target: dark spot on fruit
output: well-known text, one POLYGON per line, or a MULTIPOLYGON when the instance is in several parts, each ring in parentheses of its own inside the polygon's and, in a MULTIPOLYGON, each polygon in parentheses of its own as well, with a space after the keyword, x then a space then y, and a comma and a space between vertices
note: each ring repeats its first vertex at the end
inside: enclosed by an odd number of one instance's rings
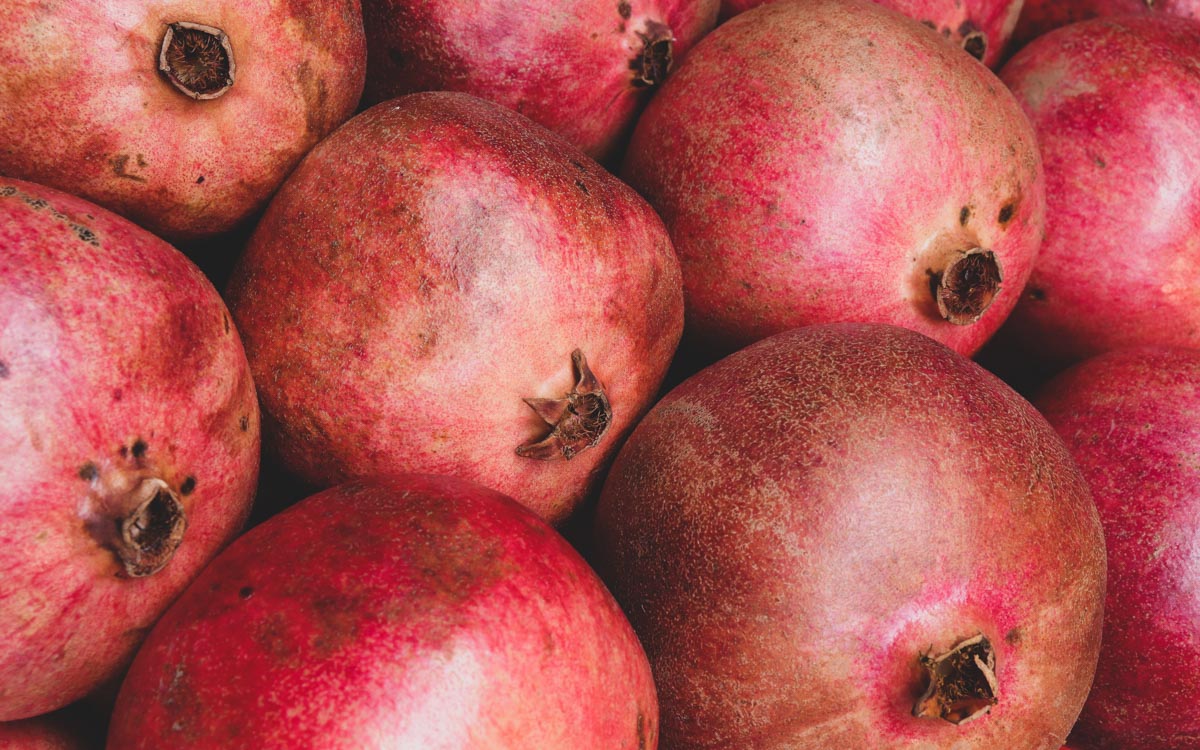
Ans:
POLYGON ((88 228, 74 223, 72 226, 75 230, 78 237, 82 241, 95 246, 99 246, 98 240, 94 232, 88 228))
POLYGON ((113 389, 111 396, 114 402, 118 402, 122 400, 123 396, 123 391, 119 388, 113 389))
POLYGON ((249 586, 245 586, 240 589, 238 593, 239 597, 244 600, 248 599, 252 596, 254 592, 253 588, 249 586))
POLYGON ((1022 639, 1022 635, 1019 628, 1011 628, 1005 636, 1006 643, 1013 644, 1019 643, 1022 639))
POLYGON ((1093 155, 1092 159, 1095 164, 1101 168, 1106 168, 1107 165, 1105 160, 1101 157, 1097 155, 1093 155))
POLYGON ((120 154, 112 157, 110 163, 113 173, 119 177, 139 182, 146 182, 145 178, 129 171, 129 163, 131 159, 130 155, 126 154, 120 154))
POLYGON ((622 0, 617 7, 619 15, 624 19, 628 20, 631 16, 632 12, 632 8, 629 2, 622 0))
POLYGON ((960 211, 959 216, 959 221, 960 225, 965 226, 969 220, 971 212, 969 206, 963 206, 960 211))
POLYGON ((636 731, 638 742, 638 750, 645 750, 647 741, 644 715, 639 711, 636 721, 636 731))
POLYGON ((201 174, 196 180, 196 184, 201 184, 205 181, 205 177, 201 174))
POLYGON ((180 486, 180 493, 183 495, 189 495, 194 491, 196 484, 196 479, 189 475, 180 486))
POLYGON ((922 20, 921 23, 931 29, 936 30, 937 26, 932 20, 922 20))
POLYGON ((240 430, 244 432, 248 430, 249 421, 248 419, 248 415, 242 415, 239 419, 239 426, 240 430))
POLYGON ((143 457, 148 449, 148 446, 145 441, 140 438, 134 442, 132 446, 132 454, 135 459, 139 459, 143 457))
POLYGON ((586 171, 585 166, 582 162, 571 158, 570 163, 578 169, 582 171, 586 171))
POLYGON ((78 476, 85 481, 91 481, 97 478, 99 473, 95 464, 91 462, 87 462, 78 470, 78 476))
POLYGON ((5 361, 0 361, 0 379, 7 379, 10 375, 10 370, 8 365, 5 361))
POLYGON ((121 458, 127 458, 129 454, 129 450, 128 446, 123 445, 119 448, 118 452, 121 458))
POLYGON ((230 322, 227 314, 223 314, 223 319, 224 333, 229 334, 231 330, 230 322))
POLYGON ((49 205, 47 201, 43 199, 37 199, 25 198, 25 203, 35 210, 40 210, 49 205))
POLYGON ((1014 204, 1010 203, 1001 208, 998 217, 999 224, 1007 224, 1013 217, 1015 210, 1014 204))
POLYGON ((576 187, 580 189, 585 195, 591 195, 586 185, 582 180, 576 179, 575 182, 576 187))
POLYGON ((16 194, 17 191, 15 187, 10 186, 6 186, 0 189, 0 197, 10 197, 16 194))
POLYGON ((1031 287, 1028 291, 1028 296, 1035 301, 1044 301, 1046 298, 1046 293, 1042 288, 1031 287))

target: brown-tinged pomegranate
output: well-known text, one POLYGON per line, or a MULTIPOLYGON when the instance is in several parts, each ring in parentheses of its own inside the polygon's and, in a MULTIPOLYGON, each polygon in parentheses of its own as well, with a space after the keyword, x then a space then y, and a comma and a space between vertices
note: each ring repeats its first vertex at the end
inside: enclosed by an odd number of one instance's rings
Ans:
POLYGON ((330 750, 466 750, 654 750, 658 740, 657 706, 650 669, 639 643, 616 603, 577 553, 549 527, 509 498, 460 479, 408 476, 385 482, 352 483, 317 494, 250 531, 213 562, 155 627, 121 688, 109 735, 108 750, 179 748, 320 748, 330 750))
POLYGON ((178 251, 138 227, 86 201, 22 181, 0 178, 0 571, 0 715, 6 721, 44 713, 75 700, 123 670, 150 625, 199 570, 238 529, 249 512, 259 459, 259 421, 254 389, 239 337, 219 296, 201 272, 178 251))
POLYGON ((1015 306, 1041 239, 1044 211, 1042 172, 1033 131, 1011 94, 988 70, 946 45, 914 21, 866 0, 787 0, 757 7, 733 18, 700 42, 651 102, 635 131, 622 172, 662 215, 683 265, 689 347, 723 353, 795 326, 840 321, 888 322, 922 332, 967 355, 978 349, 1015 306))
POLYGON ((56 0, 11 0, 0 8, 0 119, 6 126, 0 145, 0 174, 31 180, 86 197, 169 239, 188 240, 224 232, 258 211, 307 150, 349 116, 358 102, 365 74, 365 44, 359 0, 296 0, 246 3, 229 0, 173 0, 169 2, 56 0))
POLYGON ((803 328, 773 337, 736 353, 682 383, 654 407, 626 443, 607 478, 597 512, 597 551, 602 573, 642 639, 655 673, 662 712, 662 745, 673 750, 700 748, 930 750, 1059 750, 1087 695, 1099 649, 1105 578, 1104 539, 1086 484, 1057 435, 1027 402, 972 362, 919 334, 889 325, 839 324, 803 328))
POLYGON ((1195 699, 1200 687, 1200 350, 1174 348, 1143 348, 1110 352, 1088 360, 1063 373, 1045 387, 1035 402, 1066 442, 1093 491, 1107 539, 1109 578, 1101 654, 1095 682, 1071 739, 1088 750, 1191 750, 1200 736, 1200 712, 1195 699))
POLYGON ((597 159, 607 159, 621 147, 651 89, 661 84, 680 59, 715 24, 720 0, 545 0, 517 3, 492 0, 364 0, 363 8, 370 56, 365 99, 372 103, 416 91, 451 90, 473 94, 516 110, 552 130, 597 159))

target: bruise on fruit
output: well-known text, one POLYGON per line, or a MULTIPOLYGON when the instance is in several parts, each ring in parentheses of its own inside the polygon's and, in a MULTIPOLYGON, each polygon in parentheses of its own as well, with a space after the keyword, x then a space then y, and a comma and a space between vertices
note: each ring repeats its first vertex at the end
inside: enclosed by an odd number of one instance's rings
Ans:
POLYGON ((173 491, 160 478, 144 477, 130 489, 123 491, 111 491, 101 486, 100 477, 93 464, 87 464, 80 472, 81 478, 87 478, 93 484, 94 500, 83 513, 85 528, 100 545, 113 551, 128 577, 144 577, 154 574, 167 565, 181 542, 187 523, 183 508, 173 491))
POLYGON ((979 248, 973 248, 960 254, 940 273, 930 271, 931 293, 943 318, 954 325, 967 325, 977 322, 993 301, 1001 286, 1002 276, 998 261, 992 251, 979 248))
POLYGON ((527 398, 523 400, 554 430, 542 440, 521 445, 515 450, 518 456, 542 460, 570 459, 581 452, 599 443, 612 421, 612 410, 603 388, 588 366, 584 355, 580 349, 575 349, 571 356, 576 384, 566 396, 557 399, 527 398))
POLYGON ((637 33, 643 44, 642 50, 629 64, 634 73, 633 85, 640 88, 653 87, 663 82, 670 70, 673 60, 673 44, 675 40, 671 29, 665 24, 655 21, 648 21, 645 30, 637 33))
POLYGON ((188 22, 175 22, 167 25, 161 43, 159 57, 159 69, 175 88, 192 99, 201 100, 215 99, 230 89, 234 83, 236 70, 232 47, 228 36, 220 29, 206 25, 188 22))
POLYGON ((919 656, 919 662, 927 670, 929 685, 911 709, 913 716, 920 718, 940 718, 957 725, 972 720, 989 712, 991 707, 998 702, 998 685, 995 673, 996 667, 995 653, 988 639, 981 634, 961 642, 946 653, 936 657, 923 654, 919 656))

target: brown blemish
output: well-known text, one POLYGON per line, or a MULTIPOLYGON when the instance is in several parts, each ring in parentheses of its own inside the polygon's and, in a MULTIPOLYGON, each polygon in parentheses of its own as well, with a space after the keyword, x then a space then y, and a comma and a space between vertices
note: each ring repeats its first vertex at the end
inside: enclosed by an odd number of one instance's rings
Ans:
POLYGON ((634 72, 633 85, 640 88, 653 87, 663 82, 669 73, 673 60, 673 33, 667 25, 656 21, 647 21, 644 31, 637 33, 643 44, 641 51, 628 65, 634 72))
POLYGON ((517 456, 542 460, 570 459, 581 452, 599 443, 612 421, 612 410, 603 387, 591 371, 581 350, 575 349, 571 356, 576 383, 567 395, 558 399, 530 398, 523 399, 552 429, 549 435, 540 440, 523 444, 516 449, 517 456))
POLYGON ((168 24, 164 32, 159 53, 159 70, 178 91, 195 100, 209 100, 219 98, 235 84, 236 68, 232 46, 228 37, 220 28, 183 21, 168 24))
POLYGON ((1012 628, 1006 633, 1005 638, 1006 642, 1013 646, 1022 640, 1022 635, 1019 628, 1012 628))
POLYGON ((636 724, 636 734, 638 741, 638 750, 645 750, 647 739, 646 735, 645 718, 643 714, 639 711, 637 715, 636 724))
POLYGON ((7 379, 10 375, 10 370, 8 365, 5 361, 0 361, 0 379, 7 379))
POLYGON ((961 226, 965 226, 968 222, 970 218, 971 212, 969 206, 963 206, 960 211, 959 216, 959 222, 961 226))
POLYGON ((575 179, 574 184, 586 195, 590 195, 590 192, 587 187, 585 183, 579 179, 575 179))
POLYGON ((919 718, 939 718, 958 725, 985 715, 998 701, 998 688, 995 653, 988 639, 981 634, 961 642, 944 654, 933 658, 926 654, 919 655, 919 662, 927 671, 928 687, 913 706, 912 715, 919 718))
POLYGON ((78 470, 78 475, 81 479, 89 482, 94 480, 100 475, 97 466, 91 462, 87 462, 78 470))
POLYGON ((245 586, 239 589, 238 595, 240 599, 245 600, 249 599, 253 596, 254 590, 251 586, 245 586))
POLYGON ((180 494, 185 496, 189 495, 194 491, 196 484, 196 478, 188 475, 180 486, 180 494))
POLYGON ((621 18, 627 20, 632 16, 632 8, 630 3, 623 0, 617 5, 618 12, 621 18))
POLYGON ((1043 289, 1035 287, 1030 287, 1028 290, 1028 296, 1035 301, 1044 301, 1046 298, 1046 293, 1043 289))
POLYGON ((993 301, 1000 289, 1002 276, 998 261, 992 251, 980 248, 972 248, 958 254, 941 273, 930 272, 930 288, 939 312, 944 319, 955 325, 967 325, 977 322, 993 301))
POLYGON ((1012 218, 1015 212, 1015 206, 1012 202, 1003 206, 1000 210, 998 216, 998 222, 1002 225, 1007 224, 1012 218))
POLYGON ((140 459, 144 457, 148 447, 147 443, 143 440, 139 438, 132 444, 131 451, 133 458, 140 459))
POLYGON ((238 423, 241 431, 244 432, 248 431, 249 422, 248 415, 242 415, 239 419, 238 423))
MULTIPOLYGON (((147 181, 144 177, 129 171, 129 163, 132 157, 126 153, 113 156, 110 160, 110 164, 115 175, 122 178, 144 183, 147 181)), ((144 159, 139 158, 138 162, 139 166, 145 166, 144 159)))
POLYGON ((205 180, 205 178, 203 175, 199 175, 196 180, 196 184, 203 184, 205 180))

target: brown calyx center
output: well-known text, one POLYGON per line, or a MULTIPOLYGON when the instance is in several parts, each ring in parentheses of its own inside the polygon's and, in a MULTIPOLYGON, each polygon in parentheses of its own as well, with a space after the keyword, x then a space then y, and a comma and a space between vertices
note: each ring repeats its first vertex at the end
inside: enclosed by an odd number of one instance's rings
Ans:
POLYGON ((588 366, 585 356, 580 349, 575 349, 571 356, 576 383, 569 393, 557 399, 531 398, 522 399, 553 429, 545 438, 523 444, 516 449, 517 456, 542 460, 570 459, 579 453, 599 443, 612 422, 612 410, 604 389, 588 366))
POLYGON ((90 513, 84 517, 89 532, 100 544, 113 550, 129 577, 145 577, 158 572, 170 561, 182 540, 187 524, 186 516, 176 493, 161 479, 149 477, 142 479, 128 491, 116 497, 106 498, 90 513))
POLYGON ((998 260, 992 251, 980 248, 973 248, 959 254, 939 273, 930 273, 930 286, 939 312, 944 319, 955 325, 968 325, 978 321, 997 295, 1001 286, 1002 276, 998 260))
POLYGON ((630 67, 634 72, 633 84, 640 88, 653 87, 662 83, 670 71, 673 60, 673 48, 674 38, 671 29, 665 24, 655 21, 648 21, 644 30, 637 33, 643 44, 641 51, 630 63, 630 67))
POLYGON ((981 634, 961 642, 945 653, 935 657, 923 653, 919 658, 921 665, 927 669, 929 684, 912 709, 913 716, 921 718, 939 718, 958 725, 987 714, 998 701, 995 653, 988 639, 981 634))
POLYGON ((178 90, 193 99, 202 100, 214 99, 221 96, 234 85, 236 69, 231 42, 228 37, 221 29, 191 22, 176 22, 168 24, 162 40, 159 56, 159 69, 178 90))

